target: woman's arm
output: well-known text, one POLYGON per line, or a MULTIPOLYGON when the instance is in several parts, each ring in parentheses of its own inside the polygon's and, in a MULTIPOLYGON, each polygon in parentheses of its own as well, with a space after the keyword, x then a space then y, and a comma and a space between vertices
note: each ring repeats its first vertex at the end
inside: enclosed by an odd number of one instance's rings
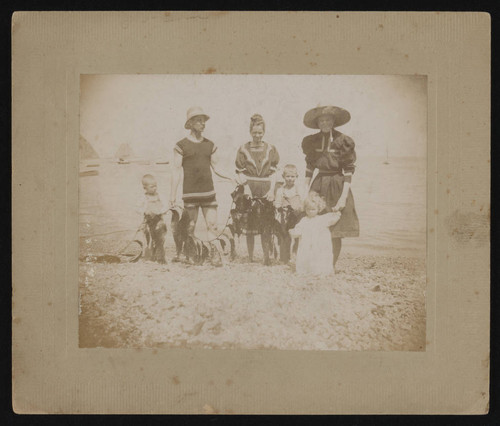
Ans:
POLYGON ((276 198, 274 202, 276 208, 280 208, 282 206, 283 202, 283 187, 279 187, 276 192, 276 198))
POLYGON ((337 211, 338 212, 327 213, 319 217, 325 221, 324 224, 327 227, 333 226, 340 220, 341 214, 341 213, 337 211))
POLYGON ((344 179, 343 190, 339 199, 336 205, 333 209, 333 211, 340 211, 345 208, 346 200, 349 193, 350 188, 352 180, 352 176, 355 170, 356 155, 355 148, 355 144, 353 140, 344 134, 341 147, 341 162, 342 168, 344 175, 344 179))
POLYGON ((274 201, 274 197, 277 178, 278 165, 280 160, 279 154, 276 148, 272 146, 270 154, 270 180, 271 184, 270 189, 266 195, 267 200, 274 201))
POLYGON ((170 206, 174 206, 176 202, 177 192, 178 187, 180 180, 182 172, 182 155, 174 148, 174 158, 172 172, 171 188, 170 197, 170 206))
POLYGON ((271 184, 270 188, 267 194, 266 193, 266 198, 267 200, 272 202, 274 201, 274 197, 276 181, 276 173, 272 173, 270 176, 270 180, 271 184))
POLYGON ((334 212, 340 211, 344 209, 346 204, 347 197, 349 193, 351 182, 352 177, 351 175, 349 181, 344 180, 343 189, 340 197, 335 206, 332 210, 334 212))
POLYGON ((212 152, 211 157, 211 167, 214 173, 221 178, 231 181, 236 187, 236 183, 237 184, 235 180, 231 178, 220 172, 218 166, 217 167, 218 161, 219 159, 217 150, 216 150, 212 152))

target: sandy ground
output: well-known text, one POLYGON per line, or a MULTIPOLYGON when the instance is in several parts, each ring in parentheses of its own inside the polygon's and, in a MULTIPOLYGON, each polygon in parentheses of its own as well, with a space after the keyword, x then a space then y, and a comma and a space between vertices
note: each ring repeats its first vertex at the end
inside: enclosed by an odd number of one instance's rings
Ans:
POLYGON ((194 266, 181 263, 158 264, 141 260, 137 263, 106 264, 80 262, 80 347, 175 347, 312 350, 337 350, 418 351, 425 350, 425 259, 407 257, 342 254, 337 266, 340 271, 336 276, 321 278, 309 278, 296 275, 290 266, 277 264, 266 267, 258 263, 248 263, 243 255, 222 269, 210 265, 194 266))

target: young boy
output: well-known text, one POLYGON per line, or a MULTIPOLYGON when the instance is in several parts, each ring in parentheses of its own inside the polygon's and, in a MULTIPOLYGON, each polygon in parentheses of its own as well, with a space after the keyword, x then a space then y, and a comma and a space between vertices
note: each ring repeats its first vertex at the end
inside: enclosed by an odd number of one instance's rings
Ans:
MULTIPOLYGON (((301 217, 302 207, 302 202, 298 186, 296 184, 296 180, 298 176, 296 165, 289 164, 284 167, 283 172, 284 185, 277 189, 275 201, 275 206, 278 211, 279 217, 279 221, 282 227, 283 234, 280 243, 280 260, 286 264, 290 259, 291 253, 291 238, 289 234, 289 230, 294 227, 301 217)), ((297 248, 294 245, 294 252, 297 248)))
POLYGON ((142 227, 146 240, 146 245, 144 253, 145 257, 160 263, 166 263, 165 251, 164 246, 167 229, 162 216, 166 213, 166 209, 161 200, 157 191, 157 184, 155 178, 149 174, 145 174, 142 179, 142 183, 145 195, 140 209, 144 216, 142 227))

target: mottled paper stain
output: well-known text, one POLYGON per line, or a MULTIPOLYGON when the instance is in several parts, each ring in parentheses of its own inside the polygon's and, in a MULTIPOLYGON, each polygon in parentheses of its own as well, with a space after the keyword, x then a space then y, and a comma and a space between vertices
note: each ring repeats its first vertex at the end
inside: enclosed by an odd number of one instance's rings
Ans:
POLYGON ((226 385, 229 386, 233 384, 233 380, 229 379, 226 380, 226 385))
POLYGON ((172 382, 176 385, 180 384, 180 380, 179 380, 178 376, 173 376, 172 378, 172 382))
POLYGON ((489 240, 489 214, 469 212, 470 213, 462 213, 457 210, 451 215, 446 220, 448 232, 454 241, 460 244, 467 244, 471 242, 474 242, 481 245, 486 244, 489 240))
POLYGON ((213 74, 217 71, 216 70, 214 67, 210 67, 203 71, 204 74, 213 74))

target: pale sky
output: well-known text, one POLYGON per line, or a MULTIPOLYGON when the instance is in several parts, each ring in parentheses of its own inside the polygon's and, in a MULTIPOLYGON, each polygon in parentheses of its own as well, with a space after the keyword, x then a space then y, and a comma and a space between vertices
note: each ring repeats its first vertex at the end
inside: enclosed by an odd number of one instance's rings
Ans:
POLYGON ((390 156, 413 156, 424 157, 426 153, 427 115, 427 81, 425 76, 275 75, 83 75, 81 79, 80 104, 80 132, 92 145, 100 157, 113 157, 121 143, 129 143, 137 156, 150 159, 171 158, 174 144, 189 133, 184 128, 187 108, 200 105, 210 117, 204 135, 218 146, 220 155, 228 164, 233 161, 238 147, 251 139, 249 133, 249 118, 255 113, 260 113, 266 122, 266 132, 264 140, 276 146, 282 158, 281 164, 294 163, 301 166, 304 160, 300 145, 304 136, 318 132, 303 125, 304 113, 319 105, 333 105, 347 109, 351 115, 351 122, 337 128, 355 141, 358 156, 385 156, 387 146, 390 156))

